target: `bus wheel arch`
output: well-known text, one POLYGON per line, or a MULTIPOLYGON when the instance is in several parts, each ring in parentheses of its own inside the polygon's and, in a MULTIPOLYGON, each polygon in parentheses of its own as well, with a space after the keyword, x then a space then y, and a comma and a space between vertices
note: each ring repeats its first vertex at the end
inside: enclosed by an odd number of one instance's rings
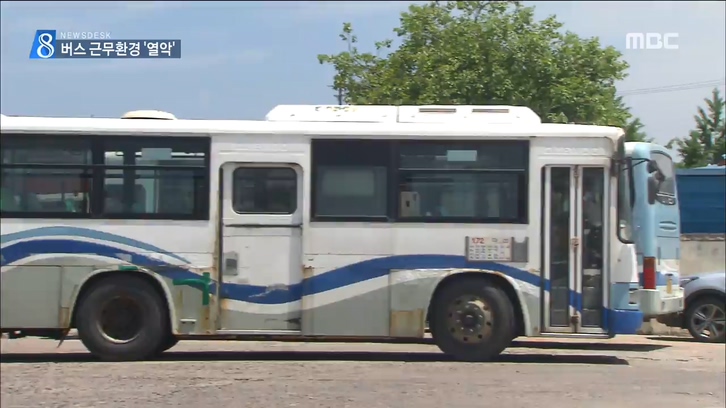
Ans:
POLYGON ((160 276, 141 269, 137 271, 122 271, 114 269, 104 269, 102 270, 97 270, 85 277, 80 283, 74 292, 70 302, 71 306, 70 315, 71 316, 69 328, 75 328, 75 322, 78 303, 87 292, 91 288, 101 280, 121 275, 126 276, 136 276, 144 279, 155 288, 158 294, 164 301, 167 306, 170 332, 174 333, 176 329, 176 312, 172 306, 172 296, 168 287, 160 276))
POLYGON ((478 270, 476 271, 471 271, 451 272, 438 282, 431 296, 428 307, 426 319, 429 323, 430 328, 433 333, 433 327, 432 312, 437 298, 447 286, 451 285, 460 280, 481 280, 483 284, 490 285, 497 287, 505 293, 513 309, 514 321, 514 337, 526 335, 530 335, 527 328, 530 326, 530 320, 526 310, 526 305, 520 289, 514 280, 510 277, 497 272, 485 271, 478 270))

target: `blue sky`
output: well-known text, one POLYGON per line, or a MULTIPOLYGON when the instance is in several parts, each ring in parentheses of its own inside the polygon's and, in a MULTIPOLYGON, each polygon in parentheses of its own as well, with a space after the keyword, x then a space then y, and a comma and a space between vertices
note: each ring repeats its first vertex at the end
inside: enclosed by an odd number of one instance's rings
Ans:
MULTIPOLYGON (((0 108, 4 114, 117 117, 131 109, 156 109, 168 111, 181 118, 236 119, 261 119, 276 104, 333 104, 335 100, 329 87, 333 73, 332 69, 318 64, 316 54, 339 52, 343 45, 338 37, 343 21, 352 22, 363 48, 377 40, 393 37, 392 30, 398 23, 399 13, 411 2, 176 2, 3 2, 1 8, 0 108), (54 29, 64 31, 108 31, 114 39, 177 38, 184 42, 181 60, 29 60, 28 56, 35 29, 54 29)), ((675 136, 684 136, 693 126, 693 113, 716 83, 723 92, 726 67, 726 14, 723 2, 536 2, 539 17, 555 13, 567 28, 583 36, 599 36, 603 43, 618 47, 631 65, 628 78, 618 86, 636 115, 645 123, 648 135, 663 143, 675 136), (679 50, 625 50, 625 35, 629 32, 679 32, 679 50), (659 88, 681 84, 696 84, 679 91, 663 88, 663 92, 629 92, 635 90, 659 88)))

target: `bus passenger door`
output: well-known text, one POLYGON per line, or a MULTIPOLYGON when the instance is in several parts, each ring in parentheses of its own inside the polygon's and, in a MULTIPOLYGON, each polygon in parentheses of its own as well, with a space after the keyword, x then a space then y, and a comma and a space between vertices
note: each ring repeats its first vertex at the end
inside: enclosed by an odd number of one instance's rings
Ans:
POLYGON ((297 332, 301 331, 302 253, 303 172, 301 166, 278 163, 228 163, 222 165, 220 182, 221 228, 220 296, 221 300, 219 332, 297 332))
POLYGON ((608 175, 605 167, 591 166, 558 166, 543 167, 543 227, 542 242, 543 264, 542 277, 543 309, 543 332, 556 333, 579 333, 600 334, 604 333, 607 303, 607 295, 604 283, 607 255, 604 237, 607 232, 608 175))

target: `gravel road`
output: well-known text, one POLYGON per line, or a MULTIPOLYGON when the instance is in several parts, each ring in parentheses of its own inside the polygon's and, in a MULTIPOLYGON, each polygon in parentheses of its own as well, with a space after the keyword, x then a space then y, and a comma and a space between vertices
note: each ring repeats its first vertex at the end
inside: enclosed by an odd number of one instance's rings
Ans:
POLYGON ((103 363, 93 361, 79 342, 73 339, 57 349, 54 341, 33 339, 2 340, 1 387, 2 408, 29 407, 194 407, 211 406, 215 408, 296 407, 300 408, 455 407, 618 407, 677 407, 722 408, 726 406, 724 369, 726 362, 724 345, 696 344, 685 339, 647 338, 640 336, 624 336, 608 341, 566 341, 534 340, 518 341, 495 363, 476 364, 451 362, 432 345, 394 345, 326 343, 182 342, 157 361, 138 363, 103 363))

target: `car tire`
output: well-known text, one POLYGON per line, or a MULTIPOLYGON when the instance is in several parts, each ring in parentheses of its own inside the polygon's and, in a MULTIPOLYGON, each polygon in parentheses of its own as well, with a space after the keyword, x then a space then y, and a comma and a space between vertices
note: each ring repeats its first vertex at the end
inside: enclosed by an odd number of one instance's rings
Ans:
POLYGON ((713 343, 723 343, 726 339, 726 328, 724 325, 724 320, 726 316, 726 308, 724 300, 713 296, 706 296, 697 299, 687 306, 684 316, 684 322, 686 327, 693 338, 700 342, 713 343))

